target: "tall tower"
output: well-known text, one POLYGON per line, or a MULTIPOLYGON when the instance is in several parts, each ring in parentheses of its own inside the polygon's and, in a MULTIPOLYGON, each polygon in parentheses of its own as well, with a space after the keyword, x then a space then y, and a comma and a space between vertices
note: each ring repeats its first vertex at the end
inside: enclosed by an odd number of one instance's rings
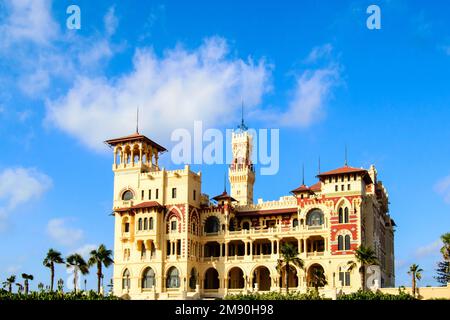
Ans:
POLYGON ((239 201, 239 205, 253 204, 253 188, 255 180, 255 174, 254 167, 251 160, 253 145, 253 136, 248 132, 248 128, 245 126, 243 117, 242 115, 242 120, 236 131, 232 133, 232 148, 233 158, 229 168, 229 179, 231 187, 231 196, 239 201))

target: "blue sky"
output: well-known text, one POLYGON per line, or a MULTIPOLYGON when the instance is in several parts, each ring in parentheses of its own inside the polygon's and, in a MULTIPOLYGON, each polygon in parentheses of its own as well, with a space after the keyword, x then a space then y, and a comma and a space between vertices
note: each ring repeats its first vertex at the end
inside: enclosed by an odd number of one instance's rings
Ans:
MULTIPOLYGON (((257 176, 255 198, 276 199, 301 183, 301 165, 305 163, 306 183, 314 183, 319 155, 323 171, 339 167, 344 163, 344 145, 348 146, 349 164, 356 167, 374 164, 389 193, 390 211, 398 226, 395 238, 397 285, 409 285, 408 266, 416 262, 425 270, 422 285, 433 284, 435 263, 439 260, 439 236, 450 229, 450 126, 450 95, 448 75, 450 70, 449 4, 441 2, 432 6, 419 1, 278 1, 259 3, 236 1, 95 1, 0 1, 0 168, 0 231, 1 235, 0 280, 11 274, 34 273, 36 281, 48 283, 49 273, 42 265, 42 259, 50 246, 66 254, 76 251, 84 252, 101 243, 113 247, 112 188, 111 153, 102 140, 134 132, 136 105, 141 109, 140 132, 170 148, 170 133, 177 128, 191 129, 194 120, 202 120, 207 128, 234 128, 239 121, 241 100, 245 100, 247 124, 254 128, 280 128, 280 171, 274 176, 257 176), (381 7, 381 30, 366 29, 366 7, 373 3, 381 7), (68 30, 66 9, 71 3, 81 7, 81 30, 68 30)), ((203 172, 203 192, 213 195, 222 192, 224 165, 193 166, 203 172)), ((168 153, 161 159, 165 167, 174 168, 168 153)), ((67 280, 68 275, 61 265, 56 276, 67 280)), ((88 287, 95 287, 93 272, 88 278, 88 287)))

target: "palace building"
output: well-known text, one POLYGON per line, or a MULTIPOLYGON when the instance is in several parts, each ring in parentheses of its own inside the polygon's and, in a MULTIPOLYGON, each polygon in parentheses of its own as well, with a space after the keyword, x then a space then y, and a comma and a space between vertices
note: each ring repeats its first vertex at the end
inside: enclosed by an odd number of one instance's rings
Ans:
POLYGON ((292 266, 288 273, 289 290, 304 292, 315 284, 318 274, 327 280, 320 290, 325 294, 356 291, 362 286, 358 268, 348 269, 349 261, 356 261, 354 251, 360 244, 374 248, 379 261, 377 284, 381 287, 393 287, 395 282, 394 265, 394 222, 388 212, 388 194, 373 165, 368 169, 346 166, 317 174, 317 183, 310 186, 299 185, 293 179, 286 187, 286 195, 275 201, 254 201, 255 168, 251 161, 252 137, 242 124, 232 135, 233 160, 229 167, 230 195, 226 190, 211 199, 202 191, 202 174, 191 171, 189 165, 177 170, 166 170, 158 165, 159 156, 168 150, 140 133, 106 141, 114 150, 114 194, 113 207, 115 222, 113 291, 115 295, 135 299, 193 299, 222 297, 228 294, 244 292, 285 291, 285 269, 277 270, 277 263, 281 256, 281 249, 287 242, 295 247, 304 263, 304 268, 292 266))

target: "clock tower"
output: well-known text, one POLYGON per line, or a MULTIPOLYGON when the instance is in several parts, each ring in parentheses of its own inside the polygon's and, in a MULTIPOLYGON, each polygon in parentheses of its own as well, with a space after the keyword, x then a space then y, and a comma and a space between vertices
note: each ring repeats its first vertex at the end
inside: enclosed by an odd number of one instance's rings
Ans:
POLYGON ((255 180, 255 175, 254 166, 251 159, 252 155, 253 141, 252 135, 248 131, 248 129, 245 125, 242 117, 242 121, 237 130, 232 133, 232 150, 233 158, 229 168, 229 177, 231 188, 231 196, 239 202, 239 205, 253 204, 253 188, 255 180))

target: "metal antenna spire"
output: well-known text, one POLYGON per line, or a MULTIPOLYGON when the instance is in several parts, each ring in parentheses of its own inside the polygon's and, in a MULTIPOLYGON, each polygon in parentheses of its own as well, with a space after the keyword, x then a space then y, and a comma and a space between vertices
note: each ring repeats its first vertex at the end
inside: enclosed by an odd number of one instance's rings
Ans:
POLYGON ((318 158, 318 174, 320 174, 321 170, 321 166, 320 155, 318 158))
POLYGON ((245 131, 249 128, 245 125, 244 120, 244 104, 242 99, 241 114, 241 124, 237 127, 243 131, 245 131))
POLYGON ((227 175, 225 170, 224 177, 224 193, 227 193, 226 184, 226 177, 227 175))
POLYGON ((302 165, 302 185, 305 185, 304 178, 304 162, 302 165))
POLYGON ((347 145, 345 145, 345 166, 348 166, 348 162, 347 149, 347 145))
POLYGON ((139 127, 138 129, 139 123, 139 107, 137 107, 137 111, 136 124, 136 133, 139 133, 139 127))

